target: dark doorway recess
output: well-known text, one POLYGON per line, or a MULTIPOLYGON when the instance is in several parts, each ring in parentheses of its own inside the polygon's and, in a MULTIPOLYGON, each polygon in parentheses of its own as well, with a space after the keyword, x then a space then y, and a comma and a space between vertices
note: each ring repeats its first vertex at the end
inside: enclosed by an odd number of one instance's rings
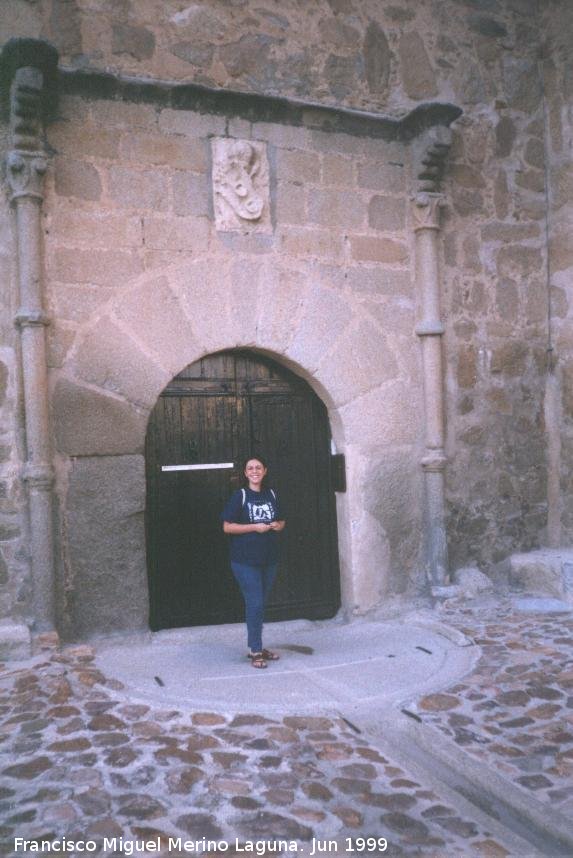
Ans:
POLYGON ((146 440, 147 501, 146 506, 146 529, 150 598, 150 627, 156 629, 243 621, 243 602, 230 570, 227 538, 222 532, 220 513, 231 492, 242 485, 240 470, 244 457, 259 453, 268 459, 270 482, 277 491, 288 524, 281 536, 281 560, 277 580, 267 612, 268 620, 305 618, 318 619, 333 617, 340 605, 335 499, 331 475, 330 431, 326 408, 307 383, 272 360, 252 352, 235 350, 211 355, 185 368, 163 391, 151 415, 146 440), (230 463, 234 462, 235 468, 162 472, 165 465, 230 463))

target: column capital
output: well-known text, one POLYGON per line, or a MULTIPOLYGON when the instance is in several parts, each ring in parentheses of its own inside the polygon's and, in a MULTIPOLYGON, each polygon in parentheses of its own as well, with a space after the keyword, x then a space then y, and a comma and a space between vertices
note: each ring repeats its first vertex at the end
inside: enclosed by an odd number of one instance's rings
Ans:
POLYGON ((8 153, 6 161, 6 176, 12 202, 22 198, 28 198, 41 202, 43 198, 43 181, 48 165, 47 159, 42 151, 25 151, 14 149, 8 153))
POLYGON ((423 229, 440 230, 440 208, 444 206, 446 201, 444 195, 440 193, 420 192, 412 197, 411 209, 413 222, 413 228, 415 232, 423 229))

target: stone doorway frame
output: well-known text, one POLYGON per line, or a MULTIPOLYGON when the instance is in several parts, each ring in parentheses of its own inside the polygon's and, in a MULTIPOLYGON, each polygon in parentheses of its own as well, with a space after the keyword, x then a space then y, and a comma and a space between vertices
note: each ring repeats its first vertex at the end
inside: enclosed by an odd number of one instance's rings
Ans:
MULTIPOLYGON (((266 355, 304 378, 326 405, 335 448, 347 456, 348 492, 337 499, 342 608, 348 614, 361 613, 375 607, 390 587, 391 535, 367 506, 379 490, 368 478, 378 479, 386 456, 379 447, 381 440, 391 444, 416 443, 423 420, 422 410, 404 406, 399 367, 379 327, 356 313, 338 291, 317 286, 310 273, 283 271, 274 259, 260 259, 248 274, 255 285, 246 300, 242 289, 231 303, 218 265, 207 257, 145 276, 126 286, 81 330, 54 382, 53 411, 55 421, 57 490, 61 512, 62 598, 59 624, 64 634, 75 638, 127 629, 147 628, 147 590, 143 520, 145 489, 143 453, 148 416, 164 386, 185 366, 212 352, 243 347, 266 355), (119 577, 106 570, 121 568, 119 577), (339 321, 334 339, 332 323, 339 321)), ((410 483, 408 506, 421 491, 419 469, 411 453, 400 453, 395 465, 410 483)), ((412 510, 413 524, 422 536, 421 511, 412 510)))

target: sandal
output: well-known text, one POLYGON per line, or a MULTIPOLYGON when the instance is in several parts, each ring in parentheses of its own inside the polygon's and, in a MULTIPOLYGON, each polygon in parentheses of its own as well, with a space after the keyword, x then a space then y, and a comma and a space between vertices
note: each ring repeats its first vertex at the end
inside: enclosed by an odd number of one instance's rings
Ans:
POLYGON ((249 653, 248 657, 251 661, 251 667, 258 669, 263 669, 267 668, 267 664, 265 659, 263 653, 249 653))
POLYGON ((260 653, 253 653, 249 652, 247 655, 247 658, 252 659, 256 656, 261 657, 266 661, 272 661, 279 660, 280 656, 276 653, 264 648, 260 653))
POLYGON ((268 661, 272 661, 279 660, 280 656, 276 653, 270 650, 264 649, 263 647, 262 654, 263 658, 268 661))

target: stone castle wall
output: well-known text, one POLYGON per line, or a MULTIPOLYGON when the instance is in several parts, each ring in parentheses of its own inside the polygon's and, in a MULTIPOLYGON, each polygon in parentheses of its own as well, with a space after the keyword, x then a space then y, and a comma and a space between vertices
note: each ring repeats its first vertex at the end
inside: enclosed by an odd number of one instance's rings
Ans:
MULTIPOLYGON (((155 330, 153 308, 145 308, 145 296, 156 290, 192 330, 201 297, 197 290, 213 267, 200 268, 203 258, 215 259, 238 296, 224 326, 208 333, 197 349, 256 344, 283 356, 302 374, 306 373, 331 409, 334 434, 349 456, 349 484, 359 486, 367 476, 366 502, 351 492, 340 500, 340 519, 354 522, 356 538, 344 561, 358 569, 376 560, 383 570, 374 589, 368 573, 349 598, 367 606, 415 581, 420 552, 421 379, 419 345, 413 333, 419 301, 413 283, 408 146, 345 135, 196 114, 145 104, 65 96, 47 136, 54 155, 45 208, 49 311, 55 319, 50 335, 50 359, 64 533, 70 528, 68 499, 89 495, 91 460, 123 456, 133 483, 141 487, 141 446, 145 416, 163 384, 197 354, 191 341, 185 356, 174 348, 172 330, 155 330), (214 230, 210 191, 210 135, 266 141, 272 179, 273 230, 246 237, 214 230), (242 302, 245 279, 257 282, 257 316, 268 325, 266 345, 255 337, 250 304, 242 302), (119 367, 146 365, 146 372, 126 382, 124 368, 114 375, 89 345, 97 339, 119 367), (95 387, 103 420, 82 423, 75 409, 95 387), (269 322, 265 320, 265 284, 271 282, 278 299, 269 322), (116 425, 130 438, 128 448, 118 449, 116 425), (361 366, 354 357, 358 340, 366 344, 361 366), (342 362, 350 369, 347 377, 336 377, 342 362), (116 439, 113 450, 106 446, 108 429, 116 439), (134 306, 147 322, 136 324, 134 306)), ((233 2, 120 2, 105 5, 87 0, 10 0, 0 34, 42 36, 56 44, 64 67, 106 70, 116 74, 267 93, 401 116, 421 102, 446 101, 462 108, 446 170, 442 252, 447 397, 448 531, 452 569, 474 561, 487 568, 513 551, 534 547, 547 539, 547 424, 561 456, 549 497, 554 512, 568 490, 569 436, 545 398, 567 412, 567 398, 547 387, 548 297, 546 243, 546 104, 552 116, 565 113, 557 104, 566 65, 559 1, 546 10, 543 25, 561 47, 556 55, 553 93, 547 61, 542 75, 537 4, 528 0, 418 0, 413 2, 330 0, 313 4, 233 2)), ((8 318, 3 356, 11 374, 5 397, 4 556, 12 571, 4 613, 26 603, 25 555, 22 551, 15 386, 15 338, 8 318)), ((74 578, 92 547, 63 540, 63 601, 73 604, 74 578)), ((565 279, 555 243, 552 257, 554 330, 566 338, 565 279)), ((566 167, 566 145, 559 144, 554 120, 551 145, 554 165, 566 167)), ((555 237, 568 204, 559 202, 556 179, 552 185, 555 237)), ((229 305, 229 294, 209 278, 209 293, 229 305)), ((3 230, 12 230, 7 207, 2 212, 3 230)), ((124 515, 133 523, 142 510, 127 508, 124 515)), ((6 277, 13 276, 13 260, 5 254, 6 277)), ((564 511, 560 526, 567 535, 571 526, 564 511)), ((141 530, 128 537, 139 545, 141 530)))

